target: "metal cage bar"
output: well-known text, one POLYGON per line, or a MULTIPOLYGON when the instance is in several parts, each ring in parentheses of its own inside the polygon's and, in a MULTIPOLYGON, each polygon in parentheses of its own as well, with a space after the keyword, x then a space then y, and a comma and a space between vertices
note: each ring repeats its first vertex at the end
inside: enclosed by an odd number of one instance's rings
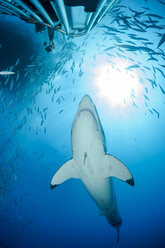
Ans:
POLYGON ((44 5, 44 0, 31 0, 27 1, 21 0, 0 0, 0 12, 6 13, 10 15, 15 15, 29 22, 34 23, 39 23, 54 29, 66 35, 76 37, 84 35, 90 32, 90 31, 94 26, 96 24, 101 20, 106 13, 115 3, 120 0, 96 0, 97 7, 96 8, 96 12, 86 12, 85 7, 74 5, 69 6, 69 5, 65 6, 64 0, 49 0, 48 4, 44 5), (61 25, 55 26, 53 15, 55 15, 61 25), (50 9, 49 7, 50 4, 50 9))
POLYGON ((30 19, 29 15, 28 15, 17 7, 7 1, 4 0, 0 0, 0 3, 2 3, 9 7, 9 9, 11 9, 15 12, 17 12, 21 15, 25 17, 26 19, 30 19))
POLYGON ((53 1, 52 2, 53 6, 54 4, 54 9, 56 10, 57 16, 59 16, 61 21, 62 21, 63 24, 65 28, 66 34, 69 35, 69 25, 67 16, 65 7, 64 2, 63 0, 55 0, 53 1))
POLYGON ((4 12, 2 13, 11 14, 9 15, 13 14, 19 17, 20 17, 20 15, 12 10, 8 8, 7 8, 4 6, 0 5, 0 11, 4 12))
POLYGON ((118 1, 119 0, 112 0, 107 6, 103 12, 97 20, 97 22, 99 22, 110 8, 112 7, 114 3, 118 1))
POLYGON ((94 13, 93 13, 89 23, 87 27, 87 33, 89 33, 89 32, 92 28, 96 20, 104 5, 107 0, 101 0, 98 5, 97 7, 97 11, 94 13))
POLYGON ((14 0, 14 2, 15 2, 28 12, 32 15, 30 16, 33 16, 36 20, 37 18, 38 22, 42 24, 43 22, 43 20, 32 10, 21 0, 14 0))
POLYGON ((39 11, 48 22, 53 28, 54 26, 54 24, 51 18, 45 9, 39 1, 40 0, 30 0, 30 1, 39 11))

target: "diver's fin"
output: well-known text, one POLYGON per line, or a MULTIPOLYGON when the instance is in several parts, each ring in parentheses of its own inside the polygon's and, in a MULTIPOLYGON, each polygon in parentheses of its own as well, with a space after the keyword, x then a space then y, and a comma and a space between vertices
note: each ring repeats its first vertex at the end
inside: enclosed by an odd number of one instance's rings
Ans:
POLYGON ((119 231, 120 231, 119 227, 117 227, 117 242, 119 242, 119 231))
POLYGON ((75 163, 73 159, 72 159, 68 161, 57 171, 52 179, 50 187, 51 187, 51 189, 55 188, 58 185, 71 178, 80 178, 75 167, 75 163))
POLYGON ((106 154, 105 157, 105 163, 106 165, 104 169, 105 169, 105 178, 111 177, 115 177, 124 181, 133 186, 134 186, 134 180, 129 170, 128 169, 121 161, 114 157, 110 155, 106 154))

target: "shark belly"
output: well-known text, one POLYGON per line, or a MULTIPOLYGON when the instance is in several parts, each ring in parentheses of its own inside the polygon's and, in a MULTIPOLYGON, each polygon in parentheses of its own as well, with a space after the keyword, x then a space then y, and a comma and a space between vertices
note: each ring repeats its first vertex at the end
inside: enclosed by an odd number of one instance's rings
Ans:
POLYGON ((79 170, 80 179, 88 192, 92 198, 95 202, 99 209, 100 215, 109 216, 109 222, 114 225, 115 221, 113 218, 114 213, 118 215, 116 199, 114 192, 112 179, 105 179, 105 173, 103 165, 104 163, 105 149, 105 144, 103 144, 104 136, 102 129, 93 116, 90 112, 84 111, 78 119, 76 119, 73 125, 72 136, 73 158, 79 170))

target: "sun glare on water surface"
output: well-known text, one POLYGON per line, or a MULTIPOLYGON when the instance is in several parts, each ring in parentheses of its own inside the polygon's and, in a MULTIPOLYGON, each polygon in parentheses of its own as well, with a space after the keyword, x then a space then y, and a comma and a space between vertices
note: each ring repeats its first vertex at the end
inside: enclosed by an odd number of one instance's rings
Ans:
POLYGON ((96 93, 99 98, 104 98, 105 101, 112 106, 118 106, 120 105, 121 107, 135 102, 137 98, 141 91, 141 84, 140 84, 137 72, 134 70, 129 70, 125 69, 129 66, 127 63, 127 65, 123 63, 119 63, 115 66, 113 66, 108 64, 101 66, 100 65, 97 69, 96 76, 94 83, 96 89, 96 93))

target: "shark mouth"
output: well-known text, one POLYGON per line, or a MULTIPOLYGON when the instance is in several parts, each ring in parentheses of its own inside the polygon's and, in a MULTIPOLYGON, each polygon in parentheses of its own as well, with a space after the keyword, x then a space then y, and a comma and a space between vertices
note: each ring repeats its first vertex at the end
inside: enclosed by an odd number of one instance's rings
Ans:
POLYGON ((78 113, 79 117, 82 112, 87 112, 91 114, 97 124, 97 130, 99 130, 99 124, 97 116, 95 116, 93 112, 91 112, 93 111, 88 108, 83 108, 79 111, 79 115, 78 113))
POLYGON ((79 117, 82 111, 83 112, 88 112, 92 115, 96 122, 98 122, 95 116, 92 111, 88 108, 84 108, 80 110, 79 113, 79 117))

